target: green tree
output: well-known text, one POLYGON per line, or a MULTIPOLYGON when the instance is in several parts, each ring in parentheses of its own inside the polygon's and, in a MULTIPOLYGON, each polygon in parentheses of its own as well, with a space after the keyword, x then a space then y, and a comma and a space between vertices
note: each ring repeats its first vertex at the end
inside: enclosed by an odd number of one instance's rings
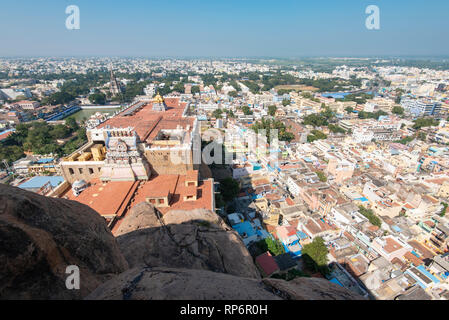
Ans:
POLYGON ((418 130, 424 127, 428 127, 437 126, 439 122, 436 120, 432 118, 419 118, 414 121, 413 129, 418 130))
POLYGON ((271 105, 269 106, 268 107, 268 114, 271 116, 275 116, 275 114, 277 110, 276 106, 275 105, 271 105))
POLYGON ((185 91, 185 85, 184 87, 185 83, 183 82, 179 82, 174 86, 173 91, 175 91, 179 93, 184 93, 185 91))
POLYGON ((73 140, 77 140, 76 144, 78 148, 88 140, 85 134, 85 129, 78 129, 76 132, 71 126, 60 124, 53 126, 45 122, 31 122, 24 124, 20 124, 16 126, 16 131, 6 139, 0 142, 0 160, 7 159, 8 162, 12 162, 22 157, 25 151, 31 151, 37 154, 47 154, 52 153, 61 156, 72 150, 66 147, 71 145, 73 140), (74 132, 74 138, 71 138, 64 146, 60 146, 55 140, 69 137, 74 132))
POLYGON ((308 99, 312 99, 313 97, 313 95, 309 92, 304 92, 301 94, 303 98, 308 99))
POLYGON ((327 178, 324 172, 319 170, 314 172, 316 173, 318 177, 321 182, 327 182, 327 178))
POLYGON ((444 217, 447 212, 448 204, 444 202, 440 203, 444 206, 443 207, 440 213, 440 216, 443 217, 444 217))
POLYGON ((379 217, 376 216, 372 209, 366 209, 365 207, 361 206, 359 206, 359 212, 367 218, 371 224, 380 228, 382 223, 382 222, 379 217))
POLYGON ((294 90, 288 89, 279 89, 277 92, 278 95, 281 96, 285 94, 287 94, 291 92, 292 91, 294 90))
POLYGON ((305 125, 310 125, 316 127, 324 126, 328 125, 328 123, 327 118, 320 114, 311 114, 305 117, 304 116, 303 123, 305 125))
POLYGON ((228 94, 229 96, 234 98, 238 96, 238 95, 237 91, 230 91, 228 94))
POLYGON ((400 106, 394 106, 392 109, 392 113, 398 115, 403 115, 404 113, 404 108, 403 108, 400 106))
POLYGON ((416 135, 411 135, 413 136, 408 136, 404 138, 403 138, 400 140, 394 142, 402 144, 404 145, 407 145, 416 138, 416 135))
POLYGON ((50 131, 50 136, 54 139, 61 139, 65 138, 69 136, 71 132, 70 128, 65 125, 59 124, 57 125, 55 125, 50 131))
POLYGON ((290 281, 296 278, 303 277, 310 277, 309 275, 297 269, 292 269, 285 273, 280 273, 282 274, 276 273, 271 276, 271 278, 279 279, 282 279, 286 281, 290 281))
POLYGON ((65 120, 65 124, 70 128, 73 130, 78 130, 79 128, 79 126, 74 117, 70 117, 66 119, 65 120))
POLYGON ((242 110, 245 116, 246 115, 252 115, 253 113, 248 106, 244 106, 243 105, 242 110))
POLYGON ((419 132, 417 136, 418 139, 425 142, 427 138, 427 134, 424 132, 419 132))
POLYGON ((317 138, 321 140, 323 139, 327 139, 327 135, 322 132, 318 130, 312 130, 311 133, 317 137, 317 138))
POLYGON ((226 109, 225 111, 228 117, 231 118, 235 118, 235 115, 233 111, 229 109, 226 109))
POLYGON ((327 135, 322 132, 318 130, 312 130, 311 133, 311 135, 308 135, 307 140, 310 143, 317 140, 323 140, 327 139, 327 135))
POLYGON ((285 249, 280 241, 272 238, 268 237, 264 239, 257 242, 256 244, 260 251, 264 252, 268 251, 274 256, 280 255, 285 253, 285 249))
POLYGON ((284 107, 291 104, 291 101, 287 99, 284 99, 282 102, 282 104, 284 107))
POLYGON ((243 84, 248 87, 251 92, 251 93, 255 94, 259 93, 260 89, 259 85, 256 83, 252 81, 242 81, 243 84))
POLYGON ((192 94, 200 93, 200 89, 199 86, 192 86, 191 91, 192 94))
POLYGON ((215 205, 217 208, 221 208, 226 206, 226 204, 221 194, 217 193, 216 195, 215 193, 215 205))
POLYGON ((315 141, 319 139, 315 136, 313 135, 308 135, 307 138, 307 142, 310 143, 314 142, 315 141))
POLYGON ((264 130, 266 131, 266 135, 267 141, 270 141, 270 133, 272 129, 278 130, 278 137, 280 141, 285 141, 289 142, 295 138, 294 134, 290 132, 288 132, 286 127, 284 123, 278 120, 264 119, 263 117, 262 120, 255 123, 255 124, 250 128, 258 134, 260 130, 264 130))
POLYGON ((216 118, 217 119, 221 119, 222 117, 222 113, 224 112, 220 109, 217 109, 213 111, 212 116, 216 118))
POLYGON ((240 188, 239 183, 235 180, 229 177, 226 178, 220 181, 220 192, 222 196, 224 201, 227 202, 233 201, 234 199, 238 194, 240 190, 240 188))
POLYGON ((317 237, 310 243, 304 246, 302 250, 302 256, 306 264, 312 271, 319 272, 326 275, 329 271, 328 266, 328 260, 327 258, 328 250, 324 242, 323 238, 317 237))
POLYGON ((100 91, 89 96, 89 101, 94 104, 99 105, 104 105, 106 102, 106 98, 105 94, 101 93, 100 91))
POLYGON ((345 110, 348 114, 352 113, 354 110, 354 108, 352 107, 346 107, 345 110))
POLYGON ((331 132, 336 133, 346 133, 346 130, 345 130, 339 126, 331 124, 329 124, 328 127, 331 132))
POLYGON ((242 90, 240 85, 234 80, 230 82, 230 85, 238 92, 240 92, 242 90))
POLYGON ((59 91, 61 92, 57 92, 51 95, 46 99, 43 100, 42 103, 43 104, 57 105, 60 104, 66 104, 74 100, 75 98, 76 97, 71 94, 63 91, 59 91))
POLYGON ((358 113, 358 117, 361 119, 377 119, 381 116, 384 116, 389 114, 381 110, 378 111, 374 113, 370 112, 361 111, 358 113))

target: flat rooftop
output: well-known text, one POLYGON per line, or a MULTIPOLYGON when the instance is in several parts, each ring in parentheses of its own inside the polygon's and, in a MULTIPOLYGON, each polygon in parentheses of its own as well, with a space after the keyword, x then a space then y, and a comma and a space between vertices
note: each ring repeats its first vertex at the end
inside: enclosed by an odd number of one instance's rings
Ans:
POLYGON ((180 126, 185 130, 189 125, 191 131, 196 117, 183 117, 182 114, 187 104, 184 102, 179 102, 179 98, 168 98, 164 100, 167 106, 167 111, 157 111, 153 110, 153 103, 150 102, 135 110, 135 112, 127 113, 130 110, 125 110, 117 115, 100 124, 97 128, 104 128, 109 125, 112 128, 124 128, 132 126, 142 142, 146 142, 150 144, 156 137, 161 130, 173 130, 180 126))
POLYGON ((121 216, 124 212, 132 197, 140 181, 117 181, 103 182, 98 179, 91 180, 88 188, 84 190, 77 197, 73 193, 71 188, 64 194, 60 197, 80 202, 90 207, 103 216, 121 216))
POLYGON ((61 176, 36 176, 19 185, 18 187, 22 189, 37 189, 43 187, 45 184, 50 183, 51 187, 56 188, 60 183, 64 182, 64 178, 61 176))
POLYGON ((214 211, 212 199, 213 195, 213 186, 211 180, 198 181, 198 187, 186 186, 185 187, 186 175, 162 175, 156 176, 147 181, 142 182, 133 198, 133 205, 137 204, 141 202, 145 202, 148 197, 156 197, 165 196, 167 191, 170 193, 171 197, 169 203, 170 207, 159 207, 158 210, 164 214, 171 210, 191 210, 199 208, 202 208, 214 211), (192 193, 192 188, 196 188, 196 193, 197 199, 190 201, 184 201, 184 196, 191 195, 192 193))

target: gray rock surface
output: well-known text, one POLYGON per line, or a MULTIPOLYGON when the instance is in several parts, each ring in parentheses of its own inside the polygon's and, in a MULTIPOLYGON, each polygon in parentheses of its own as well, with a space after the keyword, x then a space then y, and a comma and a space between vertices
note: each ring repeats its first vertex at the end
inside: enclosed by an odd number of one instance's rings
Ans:
POLYGON ((142 266, 200 269, 259 279, 260 275, 253 262, 252 258, 236 232, 227 226, 219 216, 212 212, 202 209, 190 211, 171 211, 159 218, 152 205, 146 203, 135 206, 121 223, 116 235, 119 245, 131 268, 142 266))
POLYGON ((210 272, 206 270, 180 269, 160 267, 144 267, 131 269, 117 277, 101 285, 85 299, 92 300, 207 300, 328 300, 358 300, 363 298, 323 279, 301 278, 288 282, 276 279, 266 279, 262 280, 239 277, 227 274, 210 272))
POLYGON ((179 269, 159 267, 152 268, 148 267, 144 268, 137 268, 131 269, 112 280, 100 286, 85 299, 92 300, 191 300, 235 300, 278 300, 281 298, 274 294, 265 286, 261 280, 238 277, 229 274, 217 273, 205 270, 183 269, 179 269))
POLYGON ((354 293, 324 279, 316 278, 296 278, 288 282, 283 280, 268 278, 263 280, 264 284, 272 288, 279 291, 281 296, 285 299, 292 300, 364 300, 364 298, 354 293))
POLYGON ((44 197, 21 189, 0 184, 0 298, 7 299, 64 299, 84 297, 113 274, 117 274, 126 270, 128 266, 115 240, 101 216, 89 207, 74 201, 44 197), (66 267, 70 265, 77 265, 80 269, 80 290, 68 290, 65 285, 67 276, 66 267))

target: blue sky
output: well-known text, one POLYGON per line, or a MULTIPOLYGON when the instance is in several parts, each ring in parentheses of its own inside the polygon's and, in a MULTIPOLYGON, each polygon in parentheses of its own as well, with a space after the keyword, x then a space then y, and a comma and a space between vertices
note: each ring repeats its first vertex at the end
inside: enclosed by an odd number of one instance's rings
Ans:
POLYGON ((322 56, 400 56, 419 55, 426 56, 449 55, 449 1, 445 0, 286 0, 271 1, 259 0, 155 0, 105 1, 57 0, 18 1, 3 1, 0 12, 0 56, 139 56, 150 57, 159 56, 182 57, 186 56, 281 57, 322 56), (381 29, 374 31, 365 29, 365 8, 372 3, 380 8, 381 29), (72 4, 80 7, 81 30, 67 30, 65 26, 65 8, 72 4))

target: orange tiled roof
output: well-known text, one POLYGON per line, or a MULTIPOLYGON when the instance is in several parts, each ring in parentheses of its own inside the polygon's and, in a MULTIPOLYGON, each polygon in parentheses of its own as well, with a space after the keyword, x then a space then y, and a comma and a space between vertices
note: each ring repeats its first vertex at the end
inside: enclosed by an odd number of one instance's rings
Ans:
POLYGON ((182 117, 182 114, 187 103, 180 103, 178 98, 166 98, 165 102, 167 106, 167 111, 156 111, 152 110, 152 102, 143 106, 132 115, 126 115, 126 110, 121 113, 99 125, 98 128, 103 128, 107 126, 118 128, 132 126, 141 140, 150 143, 162 129, 176 129, 178 125, 182 126, 185 129, 188 125, 192 129, 195 119, 192 117, 182 117))
POLYGON ((385 241, 386 241, 386 245, 384 246, 384 250, 390 253, 394 252, 403 248, 400 244, 391 238, 386 238, 385 241))
POLYGON ((96 211, 101 215, 121 215, 126 208, 127 203, 125 204, 126 200, 129 202, 139 182, 135 181, 123 181, 117 182, 113 181, 109 182, 102 182, 98 179, 93 179, 90 183, 89 187, 80 193, 77 197, 72 193, 71 189, 61 197, 66 196, 68 199, 80 202, 90 207, 96 211))
POLYGON ((184 175, 174 175, 161 175, 154 177, 148 181, 144 182, 135 194, 133 204, 137 204, 141 202, 145 202, 148 197, 157 197, 161 190, 168 190, 171 196, 169 207, 166 208, 162 207, 158 208, 163 214, 171 210, 191 210, 199 208, 203 208, 214 211, 212 200, 213 194, 213 187, 211 179, 199 182, 198 187, 185 186, 186 176, 184 175), (196 190, 197 200, 193 201, 184 201, 184 196, 190 195, 195 193, 194 190, 196 190))
POLYGON ((0 141, 5 139, 10 136, 10 135, 14 133, 13 131, 9 131, 0 135, 0 141))
POLYGON ((416 266, 422 265, 424 263, 423 260, 422 260, 411 253, 412 252, 407 252, 404 256, 405 259, 411 262, 416 266))

